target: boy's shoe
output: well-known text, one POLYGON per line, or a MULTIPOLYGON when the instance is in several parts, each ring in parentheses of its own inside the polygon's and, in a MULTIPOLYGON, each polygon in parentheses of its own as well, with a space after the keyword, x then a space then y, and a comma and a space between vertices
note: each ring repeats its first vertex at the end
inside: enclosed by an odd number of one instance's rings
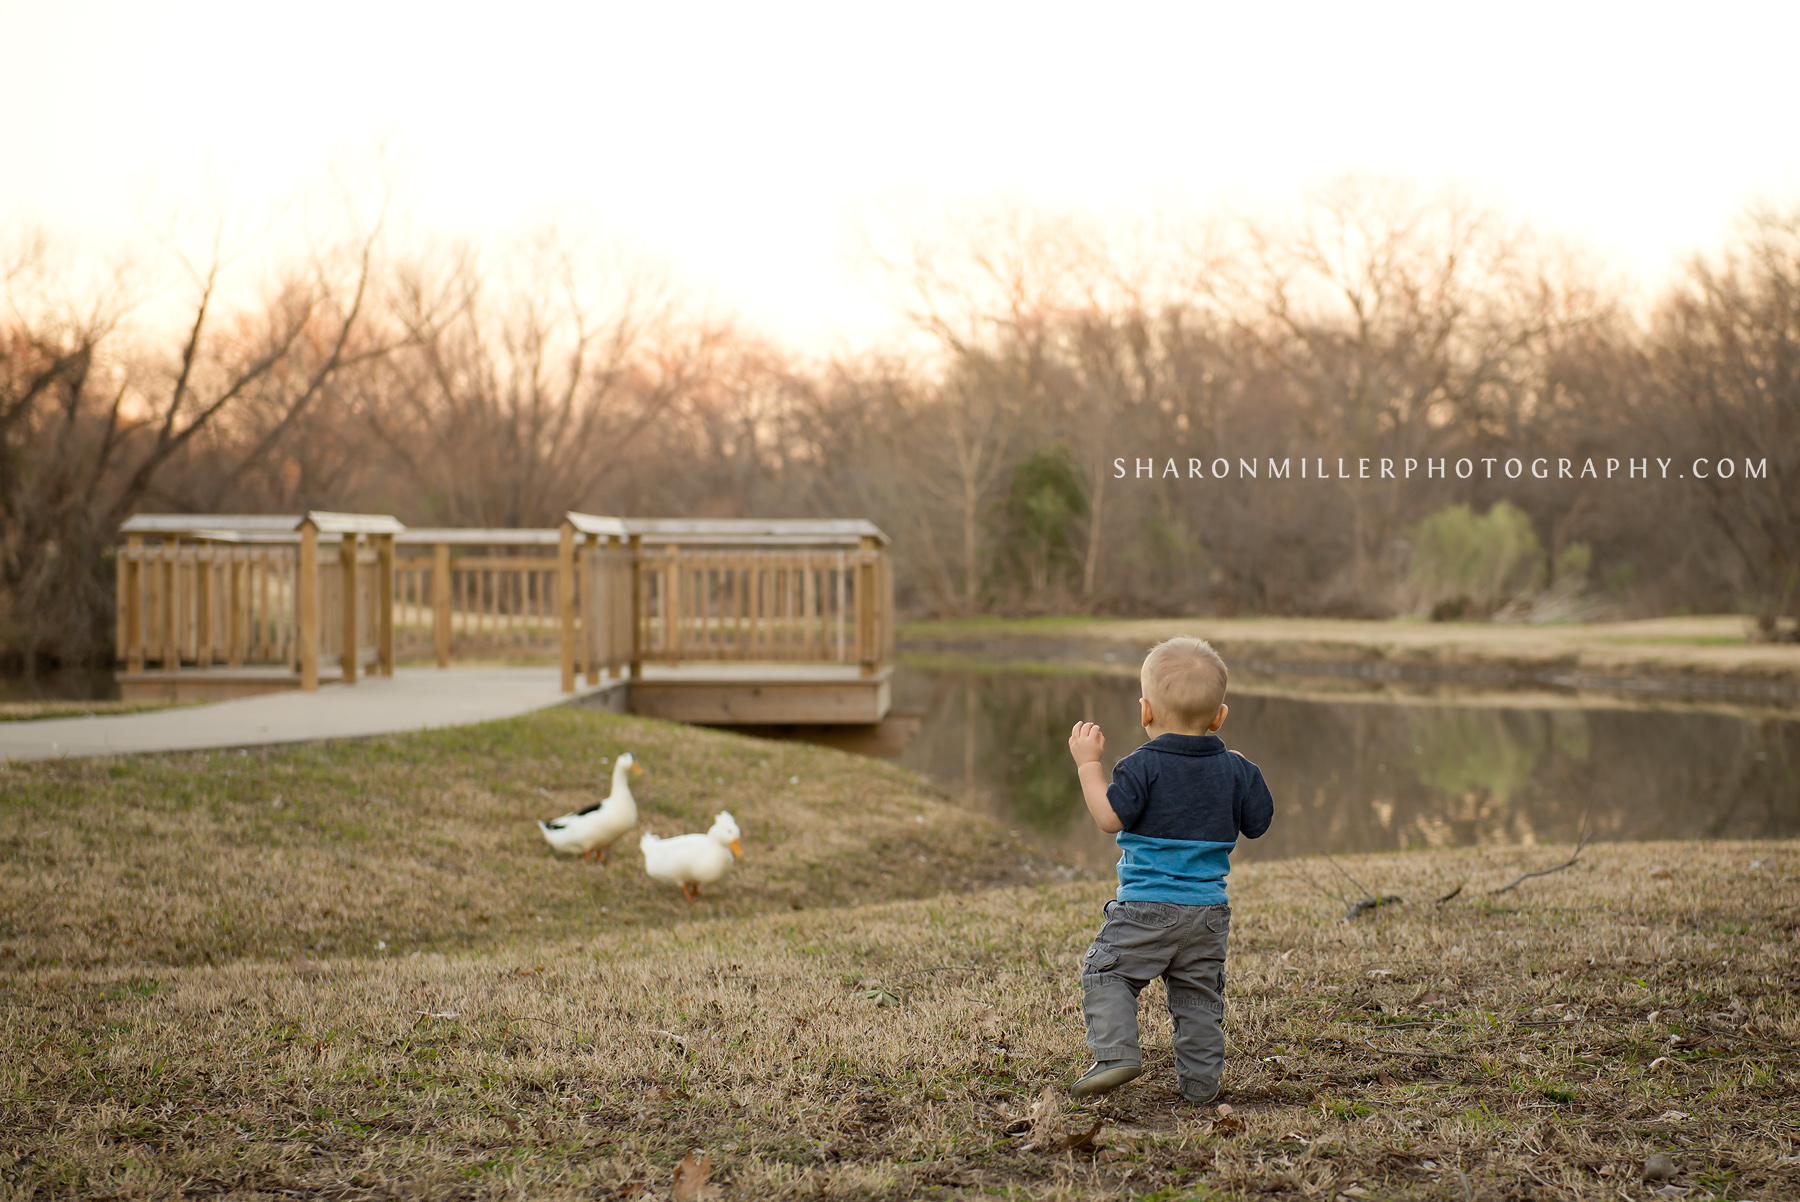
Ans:
POLYGON ((1138 1077, 1143 1071, 1141 1062, 1125 1060, 1096 1061, 1096 1064, 1070 1087, 1072 1096, 1078 1098, 1102 1095, 1110 1092, 1138 1077))
POLYGON ((1197 1084, 1184 1081, 1180 1083, 1180 1092, 1183 1099, 1190 1103, 1202 1105, 1211 1103, 1216 1100, 1220 1092, 1220 1087, 1216 1084, 1209 1090, 1197 1084))

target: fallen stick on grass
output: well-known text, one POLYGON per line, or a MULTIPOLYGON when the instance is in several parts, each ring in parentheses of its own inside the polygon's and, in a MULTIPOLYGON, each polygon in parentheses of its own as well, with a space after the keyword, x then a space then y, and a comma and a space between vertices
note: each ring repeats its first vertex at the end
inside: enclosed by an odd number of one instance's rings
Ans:
POLYGON ((1399 895, 1368 896, 1350 905, 1344 917, 1344 921, 1350 921, 1366 911, 1373 910, 1386 905, 1404 904, 1404 898, 1399 895))
POLYGON ((1527 880, 1559 872, 1573 866, 1578 860, 1585 846, 1585 841, 1588 830, 1588 819, 1591 812, 1594 794, 1591 789, 1580 828, 1576 849, 1568 860, 1556 865, 1536 871, 1525 873, 1506 885, 1489 891, 1489 896, 1499 895, 1511 890, 1527 880))

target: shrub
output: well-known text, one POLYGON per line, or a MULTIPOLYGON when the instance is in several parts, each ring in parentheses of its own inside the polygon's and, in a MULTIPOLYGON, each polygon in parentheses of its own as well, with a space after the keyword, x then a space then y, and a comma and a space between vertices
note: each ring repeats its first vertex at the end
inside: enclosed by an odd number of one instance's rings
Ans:
POLYGON ((1435 619, 1489 615, 1515 597, 1540 586, 1544 556, 1528 515, 1508 501, 1499 501, 1480 517, 1466 504, 1451 505, 1426 518, 1411 533, 1410 580, 1435 619))

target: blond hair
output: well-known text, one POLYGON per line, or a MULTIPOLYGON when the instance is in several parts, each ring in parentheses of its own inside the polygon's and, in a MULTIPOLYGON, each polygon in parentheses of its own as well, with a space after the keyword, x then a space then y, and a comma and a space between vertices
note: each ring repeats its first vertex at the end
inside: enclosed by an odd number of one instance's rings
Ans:
POLYGON ((1170 638, 1153 647, 1144 660, 1140 674, 1144 696, 1165 722, 1182 726, 1203 728, 1209 725, 1223 702, 1228 682, 1228 669, 1219 654, 1204 640, 1188 637, 1170 638))

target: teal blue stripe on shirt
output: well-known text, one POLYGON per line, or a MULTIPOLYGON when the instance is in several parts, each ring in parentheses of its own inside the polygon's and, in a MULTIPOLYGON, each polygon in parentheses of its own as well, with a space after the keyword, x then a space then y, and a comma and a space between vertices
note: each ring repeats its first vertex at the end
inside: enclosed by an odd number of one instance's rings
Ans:
POLYGON ((1229 871, 1229 856, 1236 843, 1157 838, 1120 831, 1116 840, 1122 854, 1118 866, 1119 888, 1116 896, 1121 900, 1152 901, 1191 905, 1218 905, 1227 901, 1225 879, 1229 871))

